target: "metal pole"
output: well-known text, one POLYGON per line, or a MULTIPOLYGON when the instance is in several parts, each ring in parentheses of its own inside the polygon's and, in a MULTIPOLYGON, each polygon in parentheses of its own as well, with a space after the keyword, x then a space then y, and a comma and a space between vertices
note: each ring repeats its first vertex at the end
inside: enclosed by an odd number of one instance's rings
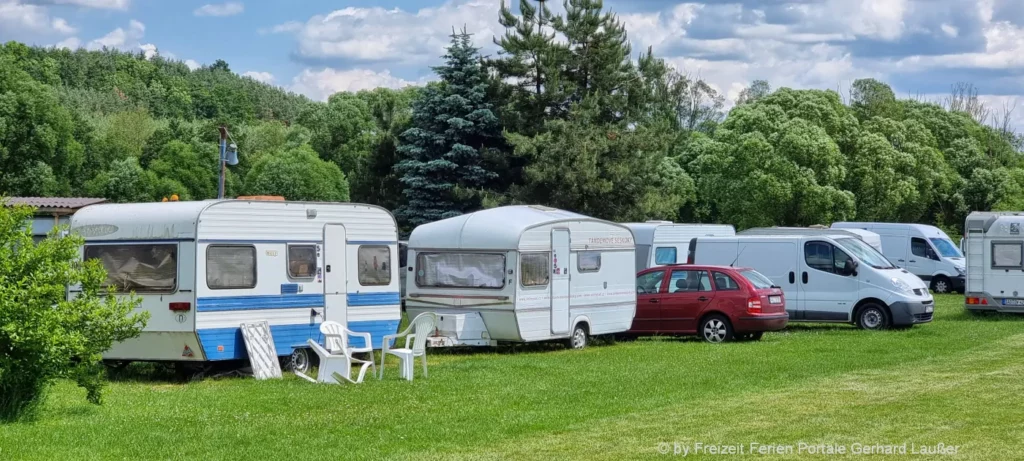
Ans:
POLYGON ((226 160, 227 132, 226 127, 222 126, 219 128, 220 134, 220 150, 219 165, 220 169, 219 174, 218 199, 224 199, 226 160))

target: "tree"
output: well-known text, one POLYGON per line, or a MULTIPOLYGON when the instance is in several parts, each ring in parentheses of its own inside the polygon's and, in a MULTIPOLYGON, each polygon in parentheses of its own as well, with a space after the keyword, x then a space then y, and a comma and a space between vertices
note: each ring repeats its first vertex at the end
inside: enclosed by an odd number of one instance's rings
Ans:
POLYGON ((376 139, 369 152, 357 167, 357 173, 351 180, 353 200, 378 205, 391 210, 398 208, 402 194, 402 183, 394 167, 401 159, 398 152, 399 136, 410 127, 411 105, 420 92, 417 88, 408 88, 400 90, 378 88, 371 91, 361 91, 356 95, 367 103, 375 124, 376 139))
POLYGON ((120 299, 101 291, 106 274, 100 261, 79 262, 79 250, 84 241, 78 236, 60 237, 57 230, 39 244, 33 243, 29 222, 33 210, 26 207, 9 207, 0 202, 0 421, 13 421, 32 416, 43 400, 47 386, 59 377, 73 378, 87 390, 88 401, 99 404, 101 400, 103 368, 100 355, 115 343, 138 336, 145 324, 149 314, 131 313, 138 303, 135 298, 120 299), (81 285, 82 291, 70 301, 66 297, 66 286, 81 285))
POLYGON ((326 105, 309 106, 299 117, 299 123, 310 129, 312 133, 311 145, 324 159, 338 164, 346 175, 352 176, 368 154, 377 136, 373 117, 366 101, 353 94, 343 92, 333 94, 326 105))
POLYGON ((307 145, 292 149, 279 155, 275 154, 262 156, 251 169, 245 179, 244 189, 247 195, 280 195, 288 200, 344 202, 349 201, 349 185, 344 174, 337 165, 320 159, 315 152, 307 145))
POLYGON ((751 85, 743 89, 740 93, 736 101, 736 105, 740 105, 752 103, 771 94, 772 90, 770 84, 764 80, 754 80, 751 85))
POLYGON ((470 34, 464 30, 453 34, 444 65, 433 69, 442 81, 427 86, 413 106, 412 127, 403 133, 399 153, 405 158, 395 167, 406 187, 404 194, 408 202, 397 210, 396 216, 406 224, 414 226, 460 214, 480 206, 482 194, 480 190, 496 177, 494 173, 483 168, 481 151, 496 144, 501 136, 498 121, 487 98, 487 83, 484 69, 480 62, 477 49, 472 45, 470 34))
POLYGON ((217 197, 218 165, 219 153, 214 153, 212 144, 207 155, 199 156, 189 144, 175 140, 166 144, 150 165, 150 171, 160 178, 172 181, 183 186, 185 190, 173 192, 180 196, 185 195, 197 200, 212 199, 217 197))
POLYGON ((874 79, 859 79, 853 82, 851 93, 851 105, 860 120, 866 120, 876 117, 884 117, 896 120, 900 119, 899 109, 894 92, 888 85, 874 79))

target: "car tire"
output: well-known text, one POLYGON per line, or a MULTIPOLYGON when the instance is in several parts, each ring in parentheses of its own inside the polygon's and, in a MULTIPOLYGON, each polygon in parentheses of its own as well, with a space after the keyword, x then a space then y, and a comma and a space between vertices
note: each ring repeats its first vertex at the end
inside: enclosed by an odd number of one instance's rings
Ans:
POLYGON ((571 349, 580 350, 584 349, 587 346, 589 337, 586 326, 582 323, 578 323, 573 329, 572 333, 567 340, 567 344, 571 349))
POLYGON ((952 284, 949 278, 944 276, 939 276, 932 279, 930 288, 933 293, 940 294, 946 294, 952 292, 952 284))
POLYGON ((859 328, 867 330, 882 330, 890 328, 891 324, 891 317, 887 308, 874 303, 868 303, 860 308, 857 315, 856 323, 859 328))
POLYGON ((734 333, 731 325, 726 317, 717 314, 706 317, 702 320, 698 332, 702 339, 710 343, 718 343, 730 341, 734 339, 734 333))

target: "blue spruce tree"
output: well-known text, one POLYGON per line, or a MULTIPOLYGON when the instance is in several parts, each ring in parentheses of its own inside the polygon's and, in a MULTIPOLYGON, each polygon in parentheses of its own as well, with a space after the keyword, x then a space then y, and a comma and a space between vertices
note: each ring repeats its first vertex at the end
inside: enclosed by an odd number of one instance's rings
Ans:
POLYGON ((483 167, 482 152, 500 142, 501 129, 487 96, 488 81, 477 48, 472 45, 470 34, 463 30, 453 34, 443 65, 432 69, 440 76, 440 81, 427 86, 418 100, 413 104, 412 127, 402 134, 402 143, 397 150, 403 159, 395 167, 405 188, 406 203, 395 212, 398 219, 407 225, 414 226, 454 216, 479 208, 483 190, 497 175, 483 167))

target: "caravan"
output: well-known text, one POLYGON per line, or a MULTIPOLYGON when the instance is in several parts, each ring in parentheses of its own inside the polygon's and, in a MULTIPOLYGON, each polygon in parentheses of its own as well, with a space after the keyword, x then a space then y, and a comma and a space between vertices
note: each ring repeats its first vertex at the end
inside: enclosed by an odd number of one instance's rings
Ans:
MULTIPOLYGON (((292 366, 303 371, 311 365, 306 339, 319 340, 319 324, 327 320, 338 321, 354 331, 371 333, 373 348, 380 348, 383 335, 396 333, 400 318, 397 260, 397 226, 391 214, 382 208, 361 204, 269 201, 213 200, 209 201, 92 205, 73 216, 70 230, 84 237, 83 258, 101 260, 108 273, 107 286, 122 292, 133 292, 142 300, 139 309, 150 312, 148 324, 139 337, 117 344, 103 356, 112 360, 167 361, 216 361, 247 358, 240 327, 243 322, 268 321, 278 355, 292 357, 292 366)), ((353 346, 362 347, 362 338, 353 338, 353 346)))
POLYGON ((669 221, 650 221, 643 223, 624 223, 633 234, 636 244, 636 272, 656 266, 688 263, 688 250, 691 240, 697 237, 722 236, 733 236, 737 233, 732 225, 706 224, 689 224, 673 223, 669 221))
POLYGON ((428 311, 437 314, 439 322, 436 334, 428 339, 430 346, 493 345, 499 341, 520 342, 567 339, 572 348, 586 347, 588 336, 623 332, 630 328, 636 308, 634 239, 628 228, 621 225, 561 210, 539 206, 509 206, 481 211, 422 225, 414 229, 409 239, 406 309, 411 318, 428 311))
POLYGON ((884 255, 897 266, 905 268, 929 284, 932 291, 936 293, 963 292, 965 283, 965 260, 959 248, 942 230, 934 226, 917 224, 856 222, 840 222, 831 224, 833 229, 862 229, 877 233, 881 238, 884 255))
POLYGON ((967 280, 965 294, 965 307, 970 310, 979 310, 1024 313, 1024 231, 1024 213, 1012 212, 974 212, 968 216, 965 223, 966 239, 967 280))

